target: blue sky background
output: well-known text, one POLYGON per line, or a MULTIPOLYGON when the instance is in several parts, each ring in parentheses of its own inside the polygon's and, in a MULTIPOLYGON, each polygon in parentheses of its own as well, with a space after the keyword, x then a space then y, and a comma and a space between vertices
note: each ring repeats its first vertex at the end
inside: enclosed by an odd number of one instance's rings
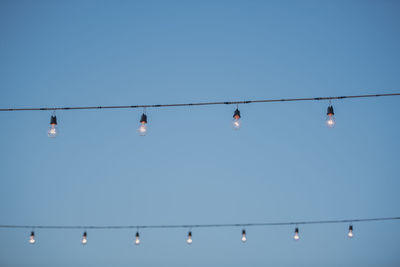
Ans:
MULTIPOLYGON (((241 105, 243 128, 234 132, 230 124, 235 106, 219 106, 161 109, 148 109, 148 136, 137 136, 141 110, 57 111, 60 134, 56 139, 48 139, 47 134, 51 112, 1 112, 0 151, 0 224, 75 225, 197 224, 263 222, 398 216, 400 199, 399 159, 400 143, 399 109, 400 97, 333 101, 338 125, 333 129, 325 128, 324 121, 328 101, 241 105)), ((400 76, 400 5, 398 1, 3 1, 0 5, 0 102, 1 108, 24 107, 98 105, 123 105, 343 95, 399 92, 400 76)), ((278 266, 400 266, 400 222, 355 223, 353 240, 346 238, 348 224, 300 226, 300 242, 293 242, 293 227, 248 227, 248 243, 240 243, 241 229, 193 229, 193 245, 185 244, 187 229, 141 230, 142 245, 133 245, 135 230, 88 231, 88 245, 81 246, 81 230, 36 230, 37 243, 33 246, 28 243, 29 230, 0 229, 0 266, 23 266, 278 266)))

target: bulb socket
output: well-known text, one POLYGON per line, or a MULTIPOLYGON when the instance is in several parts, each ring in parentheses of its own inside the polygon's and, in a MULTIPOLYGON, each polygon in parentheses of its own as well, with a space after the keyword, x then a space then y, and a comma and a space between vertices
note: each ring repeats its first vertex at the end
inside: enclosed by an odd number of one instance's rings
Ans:
POLYGON ((241 118, 240 112, 237 108, 234 112, 233 118, 237 119, 241 118))
POLYGON ((353 226, 351 224, 349 227, 349 231, 353 231, 353 226))
POLYGON ((242 233, 242 235, 245 236, 246 234, 246 232, 243 228, 242 233))
POLYGON ((329 116, 333 116, 334 115, 334 111, 333 106, 329 105, 331 106, 328 106, 327 111, 327 115, 329 116))
POLYGON ((87 236, 87 232, 84 232, 83 235, 84 238, 88 237, 87 236))
POLYGON ((141 116, 140 123, 144 123, 147 124, 147 115, 143 113, 141 116))
POLYGON ((295 234, 298 234, 299 232, 299 228, 296 227, 295 230, 295 234))
POLYGON ((53 125, 57 125, 57 120, 56 116, 51 116, 50 124, 53 125))
POLYGON ((139 238, 139 232, 136 232, 136 237, 139 238))
POLYGON ((34 231, 32 231, 30 236, 33 237, 35 236, 34 231))

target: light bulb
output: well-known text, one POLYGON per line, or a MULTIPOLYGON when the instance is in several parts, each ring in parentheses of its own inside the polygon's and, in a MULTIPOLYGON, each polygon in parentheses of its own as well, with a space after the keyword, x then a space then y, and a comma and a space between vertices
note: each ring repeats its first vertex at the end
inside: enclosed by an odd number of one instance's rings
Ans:
POLYGON ((57 124, 57 120, 56 116, 51 116, 50 125, 50 127, 48 131, 48 137, 53 138, 55 138, 57 136, 58 132, 57 124))
POLYGON ((140 136, 145 136, 147 133, 147 115, 143 113, 141 117, 140 124, 140 128, 139 126, 138 132, 140 136))
POLYGON ((241 239, 244 244, 247 240, 246 233, 246 232, 243 228, 242 233, 242 238, 241 239))
POLYGON ((241 123, 240 118, 241 118, 240 111, 237 109, 236 109, 233 116, 233 120, 232 124, 234 129, 237 130, 241 127, 241 123))
POLYGON ((30 244, 34 244, 36 242, 35 237, 35 235, 33 231, 32 230, 29 241, 30 244))
POLYGON ((140 241, 139 232, 136 232, 136 235, 135 244, 138 245, 140 244, 140 241))
POLYGON ((349 226, 348 237, 351 238, 353 237, 353 226, 351 225, 349 226))
POLYGON ((299 240, 300 236, 299 238, 299 230, 296 226, 295 230, 295 234, 293 238, 295 239, 293 240, 299 240))
POLYGON ((329 106, 327 110, 327 114, 326 123, 327 127, 331 128, 335 127, 336 122, 335 120, 333 107, 331 106, 329 106))
POLYGON ((193 232, 189 231, 187 239, 187 244, 190 244, 188 245, 192 244, 192 233, 193 232))
POLYGON ((87 234, 85 231, 82 236, 82 238, 81 242, 83 245, 87 244, 87 234))

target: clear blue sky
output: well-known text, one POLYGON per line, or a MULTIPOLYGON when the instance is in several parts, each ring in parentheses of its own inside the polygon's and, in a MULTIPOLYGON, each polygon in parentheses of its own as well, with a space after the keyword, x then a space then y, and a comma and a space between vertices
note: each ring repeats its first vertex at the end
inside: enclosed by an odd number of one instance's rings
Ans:
MULTIPOLYGON (((217 106, 147 110, 149 134, 143 138, 137 135, 141 110, 57 111, 60 134, 56 139, 48 139, 47 134, 51 112, 2 112, 0 138, 0 224, 55 225, 111 225, 233 223, 399 216, 400 154, 399 97, 357 100, 334 101, 337 123, 336 128, 328 129, 323 125, 328 102, 257 104, 240 106, 243 128, 234 132, 230 124, 235 106, 217 106)), ((400 92, 400 5, 398 1, 6 1, 0 1, 0 107, 157 104, 161 103, 343 95, 400 92)), ((142 244, 138 247, 133 244, 135 230, 88 231, 88 245, 81 246, 81 230, 36 230, 37 242, 34 246, 28 244, 29 230, 0 230, 0 265, 9 267, 124 266, 213 266, 308 266, 400 266, 400 222, 354 224, 355 237, 350 241, 346 235, 348 224, 300 226, 301 241, 293 242, 293 227, 248 228, 248 243, 240 243, 240 229, 193 229, 193 245, 185 244, 187 229, 141 230, 142 244)))

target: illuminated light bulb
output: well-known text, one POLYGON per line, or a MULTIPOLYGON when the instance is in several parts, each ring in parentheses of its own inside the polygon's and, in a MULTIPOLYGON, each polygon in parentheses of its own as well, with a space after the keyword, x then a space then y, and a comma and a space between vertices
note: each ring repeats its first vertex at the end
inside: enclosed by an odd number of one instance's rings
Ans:
POLYGON ((87 244, 87 232, 84 232, 82 236, 82 238, 81 242, 83 245, 87 244))
POLYGON ((187 239, 187 244, 190 244, 188 245, 192 244, 192 233, 193 232, 189 231, 187 239))
POLYGON ((349 226, 348 237, 351 238, 353 237, 353 226, 351 225, 349 226))
POLYGON ((51 125, 49 130, 48 131, 48 137, 53 138, 55 138, 57 136, 58 132, 57 123, 57 119, 55 115, 53 115, 52 117, 51 115, 50 125, 51 125))
POLYGON ((293 238, 295 239, 293 240, 299 240, 300 236, 299 238, 299 230, 296 226, 295 231, 295 233, 293 238))
POLYGON ((136 232, 136 235, 135 244, 138 245, 140 244, 140 241, 139 232, 136 232))
POLYGON ((236 109, 233 116, 233 120, 232 124, 234 129, 237 130, 241 127, 241 123, 240 118, 241 118, 240 111, 237 109, 236 109))
POLYGON ((145 136, 147 133, 147 115, 143 113, 141 117, 140 123, 141 123, 139 128, 138 131, 139 135, 141 136, 145 136))
POLYGON ((333 106, 330 105, 327 110, 327 112, 326 125, 330 128, 336 127, 335 126, 336 122, 335 120, 333 106))
POLYGON ((32 231, 30 236, 29 243, 31 244, 35 244, 36 240, 35 239, 35 235, 33 231, 32 231))
POLYGON ((244 243, 247 241, 246 232, 243 228, 242 232, 242 236, 241 241, 244 243))

